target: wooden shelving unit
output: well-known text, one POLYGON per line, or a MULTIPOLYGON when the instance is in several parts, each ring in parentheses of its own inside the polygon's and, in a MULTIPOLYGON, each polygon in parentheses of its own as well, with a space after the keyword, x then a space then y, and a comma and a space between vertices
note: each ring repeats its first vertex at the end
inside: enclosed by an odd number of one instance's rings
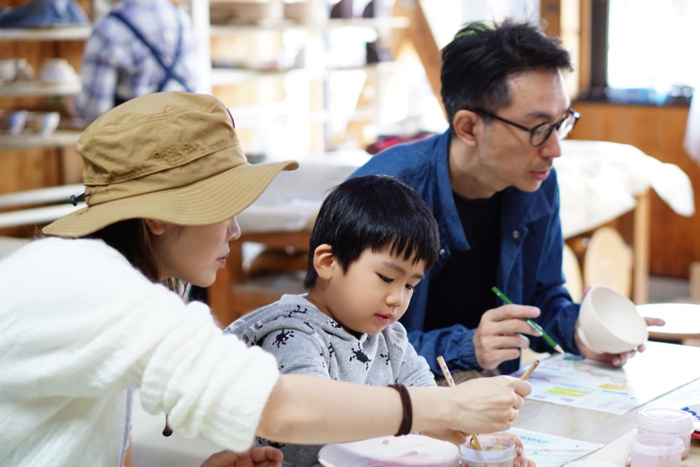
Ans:
MULTIPOLYGON (((373 29, 377 31, 377 39, 382 41, 392 29, 404 29, 410 27, 410 19, 406 16, 388 16, 377 18, 332 18, 320 23, 303 24, 287 20, 271 23, 249 24, 220 24, 204 25, 211 40, 212 56, 216 59, 207 78, 213 94, 218 96, 231 107, 240 123, 253 133, 265 123, 265 114, 247 123, 237 108, 276 105, 277 113, 266 116, 284 124, 284 113, 297 124, 301 119, 310 125, 299 130, 309 133, 309 150, 313 155, 324 152, 336 144, 337 128, 344 122, 372 121, 378 116, 378 110, 372 111, 370 107, 379 108, 377 98, 361 99, 355 105, 360 107, 355 113, 334 115, 329 110, 333 93, 331 83, 344 72, 364 72, 367 82, 379 87, 385 81, 384 77, 396 67, 390 60, 367 64, 358 64, 358 57, 348 57, 347 66, 343 66, 343 61, 324 54, 334 54, 329 47, 329 41, 335 31, 352 28, 373 29), (288 68, 289 60, 265 60, 271 55, 276 41, 280 51, 284 41, 291 38, 302 57, 294 59, 294 68, 288 68), (303 94, 308 94, 308 101, 300 102, 296 99, 293 111, 286 105, 290 95, 294 94, 292 87, 303 94), (234 49, 219 46, 233 38, 239 38, 250 43, 249 51, 237 44, 234 49), (231 61, 232 67, 218 66, 217 61, 231 61), (257 53, 259 44, 266 44, 262 56, 257 53), (256 102, 253 96, 262 96, 263 102, 256 102)), ((360 34, 357 39, 360 47, 366 39, 360 34)), ((365 96, 381 96, 380 92, 372 91, 365 96)))
POLYGON ((234 33, 248 31, 260 31, 264 30, 273 31, 281 31, 293 29, 311 31, 309 32, 328 31, 341 28, 358 27, 378 29, 401 28, 407 28, 410 22, 408 17, 387 17, 385 18, 337 18, 329 19, 325 22, 316 24, 305 24, 288 21, 283 21, 271 24, 242 24, 210 25, 210 36, 215 37, 226 36, 234 33))
POLYGON ((75 26, 61 26, 42 28, 0 29, 0 41, 57 41, 84 40, 88 38, 92 30, 92 25, 79 25, 75 26))
MULTIPOLYGON (((86 40, 92 31, 92 24, 76 25, 37 28, 5 29, 0 29, 0 41, 9 41, 14 42, 49 41, 53 42, 86 40)), ((0 134, 0 151, 37 148, 58 148, 75 145, 81 132, 77 130, 58 130, 47 136, 31 133, 21 133, 17 135, 7 134, 0 134)), ((0 88, 0 98, 18 98, 64 96, 76 95, 81 89, 80 80, 62 83, 46 83, 38 80, 24 81, 5 82, 0 88)))
POLYGON ((0 135, 0 151, 5 150, 9 150, 35 148, 50 148, 72 146, 76 144, 82 131, 61 130, 57 130, 48 136, 44 136, 37 134, 17 134, 19 135, 4 134, 0 135))
POLYGON ((4 83, 0 88, 0 97, 17 97, 40 96, 58 96, 75 95, 80 91, 81 87, 80 81, 60 83, 46 83, 36 80, 29 81, 19 81, 4 83))
POLYGON ((380 62, 378 63, 358 66, 338 67, 330 67, 319 70, 314 70, 303 68, 295 68, 284 70, 272 70, 241 68, 228 68, 216 67, 212 68, 211 77, 211 82, 212 86, 221 86, 238 84, 257 79, 269 77, 283 77, 293 75, 302 75, 310 79, 324 79, 333 73, 346 71, 385 72, 390 71, 393 66, 393 62, 380 62))

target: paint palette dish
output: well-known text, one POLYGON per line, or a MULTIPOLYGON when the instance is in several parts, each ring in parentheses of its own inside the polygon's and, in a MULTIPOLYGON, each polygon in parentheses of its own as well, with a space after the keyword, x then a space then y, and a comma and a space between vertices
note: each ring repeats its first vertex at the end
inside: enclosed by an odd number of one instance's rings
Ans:
POLYGON ((451 443, 420 435, 408 435, 399 437, 381 437, 357 442, 325 445, 319 452, 319 463, 326 467, 400 467, 409 466, 432 467, 454 467, 459 466, 461 461, 458 448, 451 443))

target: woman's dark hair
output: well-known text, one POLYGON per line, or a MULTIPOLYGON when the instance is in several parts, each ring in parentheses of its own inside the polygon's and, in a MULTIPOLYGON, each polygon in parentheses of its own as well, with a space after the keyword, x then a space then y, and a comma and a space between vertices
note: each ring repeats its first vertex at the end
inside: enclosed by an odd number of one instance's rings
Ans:
POLYGON ((143 219, 129 219, 112 224, 87 236, 84 238, 100 239, 110 246, 118 251, 129 261, 132 266, 153 282, 159 282, 159 276, 150 240, 150 235, 143 219))
POLYGON ((441 86, 441 95, 451 129, 456 112, 463 109, 472 110, 482 108, 492 112, 509 105, 511 98, 506 81, 511 75, 530 70, 572 70, 571 60, 567 51, 561 47, 561 42, 558 38, 545 36, 540 28, 530 23, 518 23, 507 19, 501 25, 482 21, 465 24, 454 38, 442 51, 441 86))
POLYGON ((438 225, 428 207, 414 190, 402 182, 390 176, 382 175, 366 175, 350 179, 337 186, 323 202, 311 235, 307 275, 303 285, 310 290, 315 284, 318 276, 313 264, 314 252, 319 245, 330 244, 334 256, 345 272, 353 262, 357 260, 365 249, 370 248, 375 252, 388 247, 393 255, 402 255, 407 260, 413 258, 413 262, 424 261, 428 270, 437 262, 440 247, 438 225))

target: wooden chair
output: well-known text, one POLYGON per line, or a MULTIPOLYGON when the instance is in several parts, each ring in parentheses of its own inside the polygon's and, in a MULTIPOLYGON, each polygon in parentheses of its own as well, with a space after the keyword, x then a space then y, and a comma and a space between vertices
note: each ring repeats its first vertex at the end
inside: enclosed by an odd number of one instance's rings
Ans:
POLYGON ((304 293, 303 280, 306 269, 306 258, 311 230, 300 230, 298 231, 283 231, 243 234, 240 239, 230 244, 231 251, 226 268, 219 271, 216 281, 208 290, 208 302, 220 324, 225 327, 240 316, 277 300, 284 294, 293 294, 304 293), (263 253, 253 260, 247 269, 244 265, 243 246, 245 242, 255 242, 265 246, 263 253))
POLYGON ((627 297, 631 297, 632 289, 632 253, 630 248, 619 233, 611 227, 605 226, 596 230, 590 238, 586 250, 583 271, 583 281, 586 286, 601 285, 609 286, 627 297))
POLYGON ((575 302, 580 302, 583 297, 583 281, 580 263, 576 255, 573 250, 568 244, 564 244, 563 255, 563 264, 562 268, 566 281, 564 285, 575 302))

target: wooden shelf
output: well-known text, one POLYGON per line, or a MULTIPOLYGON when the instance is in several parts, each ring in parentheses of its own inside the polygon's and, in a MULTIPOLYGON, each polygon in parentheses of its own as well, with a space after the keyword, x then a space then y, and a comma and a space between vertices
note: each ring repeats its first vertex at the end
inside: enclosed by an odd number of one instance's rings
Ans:
POLYGON ((0 228, 5 228, 50 223, 74 211, 85 207, 85 203, 79 203, 76 207, 66 202, 65 204, 13 211, 0 213, 0 228))
POLYGON ((232 107, 231 111, 234 115, 237 129, 247 129, 258 128, 261 123, 265 123, 271 120, 275 120, 281 122, 285 122, 290 119, 299 120, 303 119, 311 123, 323 123, 335 120, 360 121, 371 120, 376 114, 376 110, 371 106, 357 107, 354 112, 349 115, 340 115, 327 110, 323 110, 308 112, 299 112, 298 110, 290 108, 289 104, 282 102, 257 105, 232 107))
POLYGON ((55 96, 76 95, 81 89, 82 83, 78 80, 72 82, 56 83, 46 83, 36 80, 30 81, 17 81, 4 83, 0 88, 0 97, 45 96, 55 96))
POLYGON ((341 28, 356 27, 360 27, 377 29, 392 28, 408 28, 410 21, 408 17, 388 17, 386 18, 346 18, 330 19, 324 23, 314 24, 303 24, 290 21, 268 24, 232 24, 210 25, 210 37, 224 36, 243 31, 258 31, 262 30, 273 31, 281 31, 293 29, 297 29, 313 31, 327 31, 341 28))
POLYGON ((293 74, 304 75, 311 79, 316 78, 320 79, 326 77, 332 73, 347 71, 386 72, 392 68, 394 63, 388 61, 356 66, 327 68, 319 70, 315 70, 304 68, 296 68, 285 70, 259 70, 244 68, 212 68, 211 75, 211 82, 212 86, 222 86, 233 85, 261 78, 270 77, 284 77, 293 74))
POLYGON ((86 39, 90 36, 92 29, 92 24, 87 25, 61 26, 42 28, 0 29, 0 41, 48 41, 71 40, 82 40, 86 39))
POLYGON ((58 130, 49 136, 43 136, 36 134, 26 134, 14 135, 4 134, 0 135, 0 150, 17 149, 63 147, 76 145, 82 131, 72 130, 58 130))

